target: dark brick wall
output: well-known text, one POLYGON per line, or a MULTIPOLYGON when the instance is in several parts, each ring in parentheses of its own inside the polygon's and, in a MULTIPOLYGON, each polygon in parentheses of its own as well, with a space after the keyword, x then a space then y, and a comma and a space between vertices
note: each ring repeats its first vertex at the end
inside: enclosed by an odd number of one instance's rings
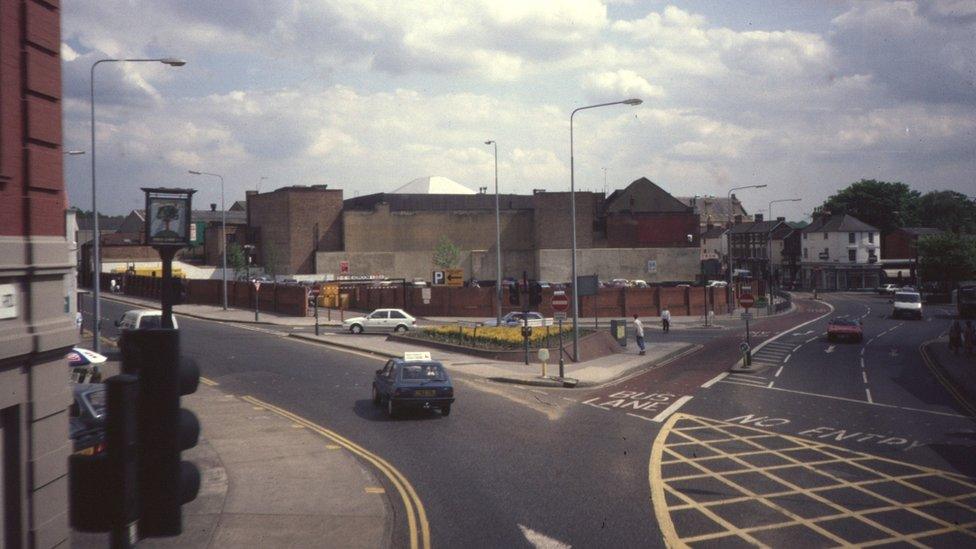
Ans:
POLYGON ((917 240, 914 235, 905 232, 900 230, 897 230, 883 237, 883 259, 915 259, 917 256, 917 240))
POLYGON ((612 214, 607 217, 607 246, 613 248, 671 247, 698 246, 699 239, 698 218, 694 213, 668 212, 666 213, 628 213, 612 214), (688 234, 694 235, 691 244, 687 239, 688 234))
MULTIPOLYGON (((260 310, 291 316, 307 316, 308 307, 305 287, 296 285, 262 284, 258 293, 260 310)), ((222 305, 222 280, 204 280, 182 279, 177 284, 183 289, 178 303, 214 305, 222 305)), ((162 286, 160 277, 151 277, 124 275, 115 275, 120 280, 123 294, 160 300, 162 286)), ((253 310, 255 290, 252 284, 248 282, 228 281, 228 306, 253 310)), ((113 274, 101 273, 102 287, 106 289, 110 287, 109 282, 113 274)))
POLYGON ((278 274, 314 274, 314 254, 317 246, 319 251, 342 251, 342 225, 341 221, 343 201, 342 191, 314 187, 291 187, 281 188, 269 193, 247 195, 249 225, 256 237, 258 260, 262 265, 268 260, 269 248, 274 248, 278 274), (315 241, 315 229, 318 224, 318 242, 315 241))
MULTIPOLYGON (((534 228, 536 249, 562 249, 571 248, 571 222, 570 193, 566 192, 551 193, 547 192, 534 194, 534 228)), ((599 208, 603 198, 603 193, 576 192, 576 210, 577 248, 590 248, 602 245, 602 228, 595 233, 594 221, 598 219, 599 208)))

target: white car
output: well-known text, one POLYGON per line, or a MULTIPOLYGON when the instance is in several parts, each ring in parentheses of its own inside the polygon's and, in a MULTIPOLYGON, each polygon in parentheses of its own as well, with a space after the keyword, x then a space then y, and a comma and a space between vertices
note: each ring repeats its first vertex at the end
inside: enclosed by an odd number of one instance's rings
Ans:
POLYGON ((878 293, 884 295, 886 294, 889 295, 896 293, 899 289, 898 285, 888 283, 890 284, 885 284, 878 289, 878 293))
POLYGON ((893 307, 892 312, 892 317, 897 318, 903 316, 911 318, 916 318, 920 320, 923 318, 921 297, 919 293, 915 292, 906 292, 898 291, 892 300, 893 307))
MULTIPOLYGON (((133 330, 162 328, 162 310, 131 310, 126 312, 119 320, 115 321, 115 325, 121 329, 131 329, 133 330)), ((175 314, 172 319, 174 329, 179 329, 178 324, 175 314)))
POLYGON ((727 281, 717 280, 712 280, 707 283, 708 288, 709 287, 727 287, 728 285, 727 281))
POLYGON ((401 309, 378 309, 365 316, 346 319, 343 323, 344 328, 355 334, 362 333, 366 331, 375 332, 382 332, 386 331, 403 332, 407 331, 415 327, 416 319, 401 309))

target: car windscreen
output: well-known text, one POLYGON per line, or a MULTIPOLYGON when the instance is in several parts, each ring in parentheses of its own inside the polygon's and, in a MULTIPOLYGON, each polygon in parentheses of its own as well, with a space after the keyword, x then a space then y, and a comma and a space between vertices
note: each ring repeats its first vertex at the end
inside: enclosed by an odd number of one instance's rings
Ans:
POLYGON ((139 329, 156 329, 161 328, 161 315, 146 315, 141 318, 139 329))
POLYGON ((907 303, 920 303, 920 297, 918 294, 900 293, 896 294, 894 299, 896 302, 907 303))
POLYGON ((405 381, 446 381, 446 375, 441 365, 436 363, 421 363, 415 364, 409 363, 402 366, 401 379, 405 381))
POLYGON ((103 416, 106 410, 107 402, 107 391, 103 390, 96 390, 84 394, 84 398, 92 409, 97 417, 103 416))
POLYGON ((858 325, 856 321, 846 318, 835 318, 830 321, 830 324, 844 326, 856 326, 858 325))

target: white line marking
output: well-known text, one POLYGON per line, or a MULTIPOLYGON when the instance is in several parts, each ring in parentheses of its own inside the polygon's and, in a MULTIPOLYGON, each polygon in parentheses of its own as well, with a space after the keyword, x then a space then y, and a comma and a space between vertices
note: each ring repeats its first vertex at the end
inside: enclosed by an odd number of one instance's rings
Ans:
POLYGON ((648 421, 655 422, 655 420, 651 418, 644 416, 631 413, 627 413, 626 415, 644 420, 648 421))
POLYGON ((779 377, 784 368, 784 367, 781 366, 776 372, 774 375, 774 377, 779 377))
POLYGON ((790 354, 785 357, 783 361, 784 364, 788 362, 790 359, 792 355, 793 354, 790 354))
POLYGON ((720 381, 729 375, 728 372, 723 372, 710 380, 701 385, 702 388, 708 388, 720 381))
POLYGON ((737 377, 743 377, 754 378, 762 380, 765 380, 766 378, 762 376, 758 376, 749 374, 739 373, 737 372, 733 374, 737 377))
POLYGON ((686 396, 688 395, 682 397, 677 400, 670 406, 653 418, 653 421, 660 423, 664 421, 668 417, 679 409, 679 408, 692 399, 692 396, 686 396))
POLYGON ((817 338, 817 336, 815 336, 805 341, 804 343, 809 343, 815 341, 817 338))
POLYGON ((518 525, 527 541, 534 547, 538 549, 570 549, 571 546, 529 528, 520 524, 518 525))
MULTIPOLYGON (((863 357, 865 351, 865 347, 862 347, 860 350, 860 355, 863 357)), ((870 343, 870 339, 869 342, 867 343, 870 343)))
POLYGON ((860 357, 860 366, 863 370, 865 368, 865 364, 864 359, 863 357, 860 357))
POLYGON ((803 344, 801 344, 794 347, 793 352, 797 351, 798 350, 802 347, 803 344))
POLYGON ((610 409, 599 406, 588 402, 585 402, 583 403, 594 408, 599 409, 605 411, 610 411, 610 409))
POLYGON ((576 402, 576 400, 571 398, 565 397, 560 397, 564 400, 572 402, 576 402))
POLYGON ((865 390, 867 398, 868 403, 872 403, 873 405, 873 402, 870 390, 871 389, 865 388, 865 390))
POLYGON ((827 353, 833 353, 835 349, 835 345, 829 345, 827 349, 824 351, 827 353))
POLYGON ((535 389, 529 389, 531 392, 539 394, 547 395, 548 394, 544 391, 535 389))
POLYGON ((862 378, 865 385, 869 384, 868 383, 866 375, 866 372, 862 370, 862 378))
POLYGON ((767 388, 773 388, 774 384, 774 382, 772 381, 768 384, 767 388))

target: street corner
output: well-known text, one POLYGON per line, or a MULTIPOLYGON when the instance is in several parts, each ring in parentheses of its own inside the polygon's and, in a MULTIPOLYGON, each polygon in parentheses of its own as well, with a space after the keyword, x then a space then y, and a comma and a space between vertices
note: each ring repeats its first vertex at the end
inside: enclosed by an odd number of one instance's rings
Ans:
POLYGON ((653 442, 648 472, 654 513, 668 546, 743 545, 773 546, 874 545, 893 543, 933 546, 960 546, 976 544, 976 479, 941 470, 929 468, 752 427, 677 412, 667 420, 653 442))

